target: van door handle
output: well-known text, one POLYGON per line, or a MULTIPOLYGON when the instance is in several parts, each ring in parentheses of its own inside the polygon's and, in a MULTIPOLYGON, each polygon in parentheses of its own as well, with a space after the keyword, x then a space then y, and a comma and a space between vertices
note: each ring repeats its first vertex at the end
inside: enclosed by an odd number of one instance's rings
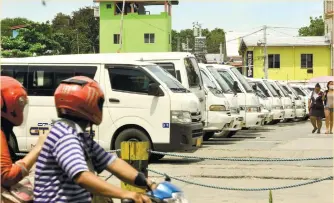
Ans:
POLYGON ((202 102, 205 100, 203 98, 199 98, 199 101, 202 102))
POLYGON ((120 100, 113 98, 109 98, 109 102, 114 103, 119 103, 120 101, 120 100))

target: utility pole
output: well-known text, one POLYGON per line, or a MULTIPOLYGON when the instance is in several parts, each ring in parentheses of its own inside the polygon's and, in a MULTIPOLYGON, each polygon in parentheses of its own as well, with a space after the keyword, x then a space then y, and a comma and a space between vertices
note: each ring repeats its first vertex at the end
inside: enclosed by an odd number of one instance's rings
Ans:
POLYGON ((222 51, 223 53, 223 45, 224 44, 220 43, 220 48, 219 46, 220 54, 220 64, 222 64, 223 60, 222 51))
POLYGON ((263 41, 264 47, 264 67, 265 79, 268 79, 268 61, 267 46, 267 32, 266 34, 267 26, 265 25, 263 26, 264 34, 264 43, 263 41))
POLYGON ((177 51, 180 52, 180 45, 181 47, 180 42, 180 37, 178 37, 177 40, 177 51))
POLYGON ((76 28, 76 35, 77 41, 76 39, 77 43, 77 47, 78 55, 80 51, 79 48, 78 34, 78 30, 76 28))
POLYGON ((123 30, 124 16, 125 4, 125 0, 123 0, 122 11, 121 16, 120 27, 120 31, 119 40, 120 46, 118 52, 121 52, 123 45, 123 30))

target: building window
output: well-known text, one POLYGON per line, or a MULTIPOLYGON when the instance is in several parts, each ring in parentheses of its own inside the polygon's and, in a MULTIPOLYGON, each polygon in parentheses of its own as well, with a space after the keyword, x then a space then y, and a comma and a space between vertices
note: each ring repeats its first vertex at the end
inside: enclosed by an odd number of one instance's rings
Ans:
POLYGON ((114 34, 113 39, 114 37, 114 44, 120 44, 120 34, 114 34))
POLYGON ((271 68, 280 68, 280 55, 278 54, 269 54, 268 57, 268 67, 271 68))
POLYGON ((147 33, 145 34, 144 35, 144 42, 147 43, 155 43, 155 34, 153 33, 147 33))
POLYGON ((313 67, 313 54, 301 54, 301 68, 308 68, 312 69, 313 67))
POLYGON ((109 9, 113 8, 112 7, 112 5, 110 4, 106 4, 106 8, 109 9))

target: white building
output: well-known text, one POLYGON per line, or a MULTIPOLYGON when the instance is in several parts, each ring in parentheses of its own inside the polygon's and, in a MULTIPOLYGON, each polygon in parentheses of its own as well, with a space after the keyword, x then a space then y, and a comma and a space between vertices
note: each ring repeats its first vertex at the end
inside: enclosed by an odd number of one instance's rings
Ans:
POLYGON ((331 49, 332 53, 331 51, 332 58, 331 56, 332 68, 331 66, 332 71, 332 75, 334 75, 333 71, 334 67, 334 0, 324 0, 324 10, 325 28, 325 34, 329 36, 331 39, 331 44, 332 44, 331 49))

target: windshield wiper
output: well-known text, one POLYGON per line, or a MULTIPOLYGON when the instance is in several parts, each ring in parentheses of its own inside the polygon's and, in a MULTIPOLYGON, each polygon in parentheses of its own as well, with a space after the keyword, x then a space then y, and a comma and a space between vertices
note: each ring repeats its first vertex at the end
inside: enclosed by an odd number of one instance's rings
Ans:
POLYGON ((184 93, 191 92, 185 88, 169 88, 173 91, 180 92, 186 92, 184 93))

